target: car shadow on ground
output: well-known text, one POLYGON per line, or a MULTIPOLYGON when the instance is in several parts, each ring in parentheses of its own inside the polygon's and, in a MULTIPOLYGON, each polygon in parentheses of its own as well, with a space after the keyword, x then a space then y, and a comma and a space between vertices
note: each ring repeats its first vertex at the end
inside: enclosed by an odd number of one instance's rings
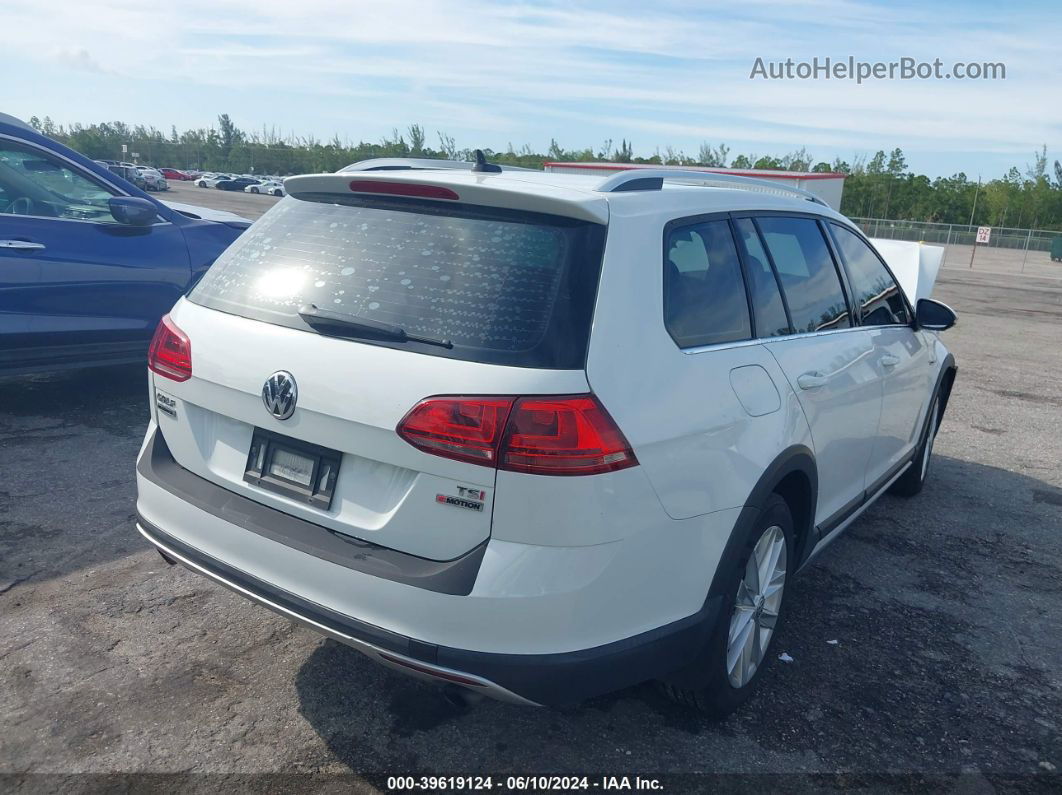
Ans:
POLYGON ((1062 611, 1062 568, 1056 535, 1062 530, 1062 490, 1032 477, 937 455, 930 485, 915 499, 882 498, 790 585, 788 620, 771 654, 789 653, 794 663, 772 662, 754 699, 725 722, 715 723, 665 700, 649 683, 565 709, 518 707, 486 699, 470 701, 380 667, 336 641, 323 641, 304 662, 295 681, 301 713, 339 761, 370 779, 393 773, 688 771, 918 772, 950 779, 973 767, 999 779, 1038 772, 1037 761, 1058 757, 1057 718, 1061 711, 1058 662, 1062 657, 1062 632, 1050 632, 1062 611))
POLYGON ((132 523, 136 498, 134 471, 135 458, 148 420, 146 366, 134 365, 0 379, 0 469, 0 592, 17 582, 39 581, 126 556, 143 547, 132 523))
POLYGON ((0 433, 16 430, 11 421, 14 417, 32 417, 52 418, 68 425, 82 425, 93 428, 102 428, 118 434, 140 433, 148 421, 147 386, 147 371, 145 363, 83 370, 77 369, 37 375, 11 376, 0 377, 0 433))

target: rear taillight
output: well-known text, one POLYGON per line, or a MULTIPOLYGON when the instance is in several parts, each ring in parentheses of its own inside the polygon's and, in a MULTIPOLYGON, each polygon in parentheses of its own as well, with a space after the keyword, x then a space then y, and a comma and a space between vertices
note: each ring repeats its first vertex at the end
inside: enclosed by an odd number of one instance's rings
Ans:
POLYGON ((449 397, 431 398, 421 402, 400 422, 397 431, 406 441, 429 453, 505 470, 546 475, 580 475, 610 472, 636 465, 637 461, 625 437, 594 395, 553 397, 449 397))
POLYGON ((397 431, 402 438, 421 450, 446 457, 494 467, 497 462, 498 447, 514 398, 434 398, 422 401, 399 423, 397 431))
POLYGON ((619 428, 593 395, 553 398, 524 397, 517 400, 510 415, 500 454, 500 469, 540 474, 575 475, 609 472, 634 465, 638 462, 619 428))
POLYGON ((151 371, 166 378, 180 382, 188 380, 192 374, 191 344, 187 335, 167 315, 162 317, 151 341, 148 354, 148 366, 151 371))

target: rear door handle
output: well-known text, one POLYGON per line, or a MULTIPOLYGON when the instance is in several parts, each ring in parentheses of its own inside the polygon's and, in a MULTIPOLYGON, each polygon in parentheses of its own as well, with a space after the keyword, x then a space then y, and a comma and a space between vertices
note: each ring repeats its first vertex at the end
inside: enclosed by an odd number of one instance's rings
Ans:
POLYGON ((885 368, 890 369, 896 366, 900 363, 900 358, 890 354, 886 354, 881 357, 881 363, 885 368))
POLYGON ((0 248, 26 250, 42 250, 46 248, 45 244, 22 240, 0 240, 0 248))
POLYGON ((808 390, 820 388, 826 385, 829 379, 825 376, 818 372, 808 372, 801 375, 797 378, 797 382, 800 388, 804 390, 808 390))

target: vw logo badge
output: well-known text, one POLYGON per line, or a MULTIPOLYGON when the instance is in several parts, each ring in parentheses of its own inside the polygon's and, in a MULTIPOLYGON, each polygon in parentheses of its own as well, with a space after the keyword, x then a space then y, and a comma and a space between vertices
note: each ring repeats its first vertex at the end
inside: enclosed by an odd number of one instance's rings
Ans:
POLYGON ((267 410, 278 420, 287 420, 294 412, 298 396, 297 385, 294 378, 288 371, 276 371, 266 380, 262 390, 262 399, 267 410))

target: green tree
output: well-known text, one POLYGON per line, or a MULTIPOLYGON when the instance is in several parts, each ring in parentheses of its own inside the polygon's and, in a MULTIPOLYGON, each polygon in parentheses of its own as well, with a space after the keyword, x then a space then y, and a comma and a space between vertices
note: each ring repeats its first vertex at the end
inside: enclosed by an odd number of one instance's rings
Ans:
POLYGON ((410 143, 409 147, 411 155, 422 156, 425 152, 424 146, 425 140, 425 134, 423 128, 418 124, 411 124, 407 131, 410 143))
POLYGON ((752 167, 752 168, 762 170, 779 170, 783 168, 781 158, 770 156, 763 156, 756 160, 752 167))
POLYGON ((709 167, 725 167, 727 162, 727 157, 729 153, 729 147, 725 144, 721 143, 717 148, 704 141, 699 148, 698 159, 698 164, 709 167))
MULTIPOLYGON (((1040 146, 1031 161, 979 186, 964 173, 933 179, 910 172, 901 148, 878 151, 869 160, 860 154, 851 160, 814 161, 805 147, 780 155, 741 154, 733 158, 731 168, 814 170, 847 174, 841 210, 849 215, 968 224, 977 197, 974 223, 1062 230, 1062 162, 1048 159, 1047 146, 1040 146)), ((225 114, 220 115, 216 127, 181 130, 172 125, 168 135, 151 126, 117 121, 60 125, 47 116, 31 116, 29 125, 91 158, 122 158, 122 144, 141 154, 141 161, 156 165, 282 175, 335 170, 353 162, 376 157, 409 156, 471 159, 471 152, 458 146, 453 136, 438 131, 438 149, 428 147, 424 130, 419 124, 410 125, 403 136, 396 128, 381 140, 352 142, 335 135, 326 141, 263 126, 261 133, 246 134, 225 114)), ((489 157, 506 164, 540 169, 546 160, 577 162, 611 159, 647 164, 725 166, 731 153, 728 146, 702 143, 695 158, 671 146, 641 157, 625 137, 616 148, 609 138, 601 148, 566 148, 553 138, 544 154, 527 145, 511 145, 502 153, 487 152, 489 157)))

